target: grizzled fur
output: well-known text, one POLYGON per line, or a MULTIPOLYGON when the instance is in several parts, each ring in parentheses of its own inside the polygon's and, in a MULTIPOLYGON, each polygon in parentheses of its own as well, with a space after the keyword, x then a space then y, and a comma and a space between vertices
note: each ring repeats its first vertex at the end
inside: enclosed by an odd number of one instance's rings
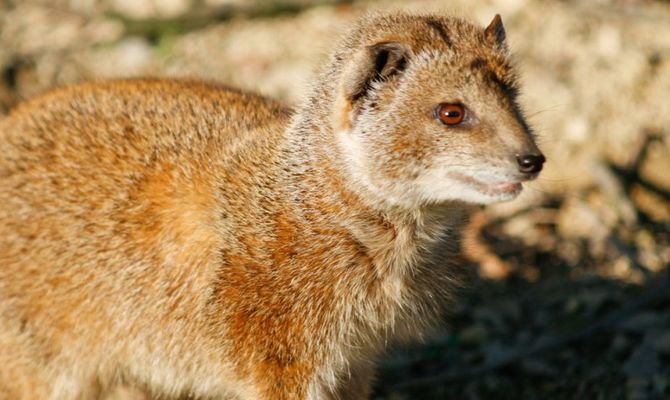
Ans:
POLYGON ((82 84, 57 90, 19 105, 0 126, 0 399, 86 399, 98 397, 117 384, 132 385, 161 398, 184 396, 250 399, 364 399, 370 394, 374 360, 388 344, 421 338, 435 326, 458 284, 458 231, 467 203, 487 203, 515 198, 522 182, 537 175, 518 173, 516 155, 538 151, 515 99, 517 88, 499 16, 485 29, 454 17, 393 15, 364 19, 337 51, 314 85, 308 101, 295 113, 268 99, 194 81, 134 80, 82 84), (443 102, 465 104, 469 119, 459 126, 442 126, 434 116, 435 105, 443 102))

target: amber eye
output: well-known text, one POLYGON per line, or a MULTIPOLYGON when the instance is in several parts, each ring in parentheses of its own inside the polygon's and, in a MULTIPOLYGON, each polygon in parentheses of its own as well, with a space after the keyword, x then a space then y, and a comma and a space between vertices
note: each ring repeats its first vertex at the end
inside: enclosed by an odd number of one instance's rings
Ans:
POLYGON ((439 120, 443 124, 451 126, 456 125, 462 122, 465 116, 465 110, 463 105, 455 103, 440 103, 436 108, 436 116, 439 120))

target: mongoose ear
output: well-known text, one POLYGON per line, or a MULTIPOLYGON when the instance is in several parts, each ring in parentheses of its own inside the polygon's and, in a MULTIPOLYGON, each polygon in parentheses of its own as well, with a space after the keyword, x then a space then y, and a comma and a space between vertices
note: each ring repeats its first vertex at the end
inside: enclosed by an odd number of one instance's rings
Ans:
POLYGON ((491 22, 485 30, 485 35, 488 40, 493 44, 501 46, 505 46, 506 33, 502 21, 501 16, 497 13, 491 22))
POLYGON ((369 94, 375 82, 383 81, 396 74, 401 73, 404 69, 411 53, 409 46, 399 42, 389 41, 383 41, 373 45, 367 46, 357 52, 352 58, 344 69, 335 106, 334 125, 337 130, 347 130, 351 128, 360 110, 361 104, 360 100, 369 94))
POLYGON ((403 43, 395 42, 382 42, 369 46, 367 46, 356 55, 351 62, 350 67, 346 69, 343 78, 343 94, 349 101, 354 102, 367 94, 375 81, 382 81, 393 75, 402 72, 406 65, 410 52, 409 47, 403 43))

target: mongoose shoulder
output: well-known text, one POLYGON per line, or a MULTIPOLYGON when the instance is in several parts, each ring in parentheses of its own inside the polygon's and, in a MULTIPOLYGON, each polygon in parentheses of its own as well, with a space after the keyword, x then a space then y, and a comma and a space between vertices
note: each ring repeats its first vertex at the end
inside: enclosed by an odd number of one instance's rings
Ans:
POLYGON ((516 99, 519 88, 505 42, 505 32, 498 16, 485 29, 459 18, 393 14, 363 19, 335 51, 304 104, 294 112, 269 99, 196 81, 132 80, 82 84, 57 90, 19 105, 0 124, 0 399, 92 399, 118 384, 136 385, 159 397, 267 399, 362 399, 370 395, 374 360, 388 344, 419 338, 430 332, 449 303, 459 279, 457 256, 458 233, 466 205, 513 199, 522 189, 522 183, 537 176, 544 161, 516 99))

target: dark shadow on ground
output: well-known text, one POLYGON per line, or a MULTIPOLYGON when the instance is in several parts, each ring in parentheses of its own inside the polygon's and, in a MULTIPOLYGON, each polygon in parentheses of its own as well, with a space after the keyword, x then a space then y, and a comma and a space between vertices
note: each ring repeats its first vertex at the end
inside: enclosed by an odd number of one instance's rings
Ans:
MULTIPOLYGON (((600 255, 594 255, 587 241, 562 239, 552 226, 545 227, 545 234, 556 238, 554 248, 529 246, 502 233, 501 225, 504 221, 494 221, 481 231, 493 250, 512 266, 512 273, 504 279, 491 280, 474 277, 470 286, 462 295, 461 300, 445 321, 447 327, 442 335, 421 346, 393 350, 382 362, 374 399, 534 399, 544 397, 554 399, 670 399, 670 281, 667 268, 652 272, 638 264, 639 253, 624 230, 615 230, 607 239, 600 255), (642 281, 633 283, 607 273, 625 257, 630 268, 641 268, 642 281), (571 250, 568 258, 562 250, 567 245, 571 250)), ((667 225, 655 223, 644 215, 639 215, 641 223, 633 230, 646 229, 654 233, 654 240, 665 249, 669 241, 667 225)), ((547 207, 560 207, 560 202, 555 202, 547 207)))

